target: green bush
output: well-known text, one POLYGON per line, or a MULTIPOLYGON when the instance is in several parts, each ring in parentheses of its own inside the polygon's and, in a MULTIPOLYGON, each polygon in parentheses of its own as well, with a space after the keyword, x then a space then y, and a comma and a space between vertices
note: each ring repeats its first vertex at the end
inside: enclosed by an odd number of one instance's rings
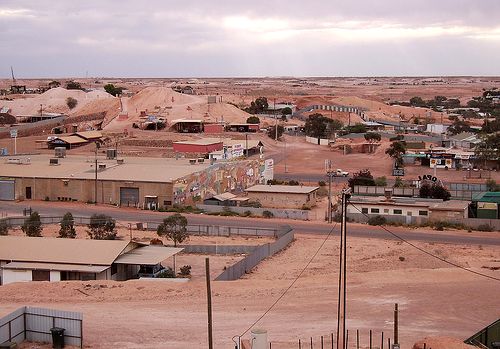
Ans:
POLYGON ((250 217, 252 216, 252 212, 248 210, 244 211, 241 215, 241 216, 246 217, 250 217))
POLYGON ((32 237, 41 237, 42 235, 41 233, 43 229, 39 213, 35 211, 27 218, 21 228, 22 230, 27 236, 32 237))
POLYGON ((185 265, 180 268, 180 275, 183 276, 190 276, 191 274, 191 269, 192 269, 191 265, 185 265))
POLYGON ((375 180, 375 184, 376 186, 385 187, 387 186, 387 178, 384 176, 380 177, 377 177, 375 180))
POLYGON ((386 218, 379 215, 376 216, 372 217, 371 216, 368 220, 368 224, 371 225, 377 226, 381 225, 385 225, 386 223, 386 218))
POLYGON ((157 278, 175 278, 176 276, 174 271, 169 267, 167 268, 157 275, 157 278))
POLYGON ((270 218, 274 217, 274 215, 271 211, 265 210, 262 212, 262 216, 265 218, 270 218))
POLYGON ((100 240, 112 240, 116 239, 117 233, 116 228, 116 221, 112 217, 102 214, 93 214, 90 219, 90 223, 86 226, 90 229, 86 231, 91 239, 100 240))
POLYGON ((435 221, 437 222, 432 222, 431 225, 435 230, 442 231, 446 228, 453 229, 466 229, 466 227, 465 225, 460 223, 456 223, 445 221, 435 221))
POLYGON ((479 231, 486 232, 490 232, 494 231, 493 227, 491 225, 487 224, 482 224, 477 227, 478 232, 479 231))

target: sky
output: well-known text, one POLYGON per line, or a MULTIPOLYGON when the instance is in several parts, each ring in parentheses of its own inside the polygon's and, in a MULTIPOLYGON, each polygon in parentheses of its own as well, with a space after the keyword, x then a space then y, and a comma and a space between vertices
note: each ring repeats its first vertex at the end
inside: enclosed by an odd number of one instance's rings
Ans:
POLYGON ((237 0, 199 0, 181 1, 159 0, 85 0, 0 0, 0 77, 9 78, 12 65, 17 78, 84 77, 244 77, 279 76, 394 76, 500 75, 500 0, 494 0, 264 0, 245 1, 237 0))

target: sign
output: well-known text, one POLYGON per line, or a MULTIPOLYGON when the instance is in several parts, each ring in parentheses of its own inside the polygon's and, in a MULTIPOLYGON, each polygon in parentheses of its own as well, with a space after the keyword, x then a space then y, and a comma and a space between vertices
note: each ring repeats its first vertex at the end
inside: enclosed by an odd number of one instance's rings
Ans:
POLYGON ((433 182, 437 182, 437 177, 430 175, 422 175, 424 176, 419 176, 418 179, 420 181, 424 180, 428 180, 433 182))
POLYGON ((404 173, 404 168, 393 168, 393 172, 392 175, 395 176, 402 176, 406 175, 404 173))
POLYGON ((235 158, 244 156, 244 149, 243 144, 234 144, 232 147, 232 157, 235 158))
POLYGON ((11 129, 10 132, 10 137, 13 138, 17 138, 18 134, 18 130, 16 129, 11 129))
POLYGON ((264 177, 265 181, 266 185, 267 183, 267 181, 270 180, 274 179, 274 160, 272 159, 266 159, 264 163, 264 170, 262 176, 264 177))

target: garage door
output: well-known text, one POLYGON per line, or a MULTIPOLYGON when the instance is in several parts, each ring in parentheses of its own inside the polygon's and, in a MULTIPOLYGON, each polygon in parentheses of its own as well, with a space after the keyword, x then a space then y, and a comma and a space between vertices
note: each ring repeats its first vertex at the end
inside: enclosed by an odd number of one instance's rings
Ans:
POLYGON ((139 202, 139 188, 120 187, 120 205, 123 206, 137 206, 139 202))
POLYGON ((13 180, 0 180, 0 200, 15 200, 15 181, 13 180))

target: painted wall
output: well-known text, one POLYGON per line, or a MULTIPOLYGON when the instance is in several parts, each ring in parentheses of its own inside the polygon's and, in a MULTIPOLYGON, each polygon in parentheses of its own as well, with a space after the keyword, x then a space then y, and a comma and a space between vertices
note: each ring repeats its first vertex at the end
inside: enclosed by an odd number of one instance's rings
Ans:
POLYGON ((316 192, 308 194, 275 193, 270 193, 248 192, 247 194, 251 201, 259 201, 263 207, 282 208, 300 209, 304 206, 313 207, 316 203, 316 192))
POLYGON ((358 211, 364 208, 368 209, 367 214, 374 215, 378 215, 385 216, 394 215, 394 209, 398 209, 402 210, 402 214, 395 214, 398 216, 403 216, 421 217, 427 220, 429 213, 428 207, 416 207, 406 206, 390 205, 367 203, 354 203, 356 208, 352 206, 348 206, 347 210, 348 214, 350 213, 354 214, 361 213, 358 211), (420 215, 419 211, 423 211, 427 212, 427 215, 420 215), (380 212, 372 212, 372 209, 378 209, 380 212))
POLYGON ((4 269, 3 272, 3 276, 2 281, 4 285, 11 283, 17 282, 21 282, 32 281, 32 271, 30 270, 14 270, 4 269))

